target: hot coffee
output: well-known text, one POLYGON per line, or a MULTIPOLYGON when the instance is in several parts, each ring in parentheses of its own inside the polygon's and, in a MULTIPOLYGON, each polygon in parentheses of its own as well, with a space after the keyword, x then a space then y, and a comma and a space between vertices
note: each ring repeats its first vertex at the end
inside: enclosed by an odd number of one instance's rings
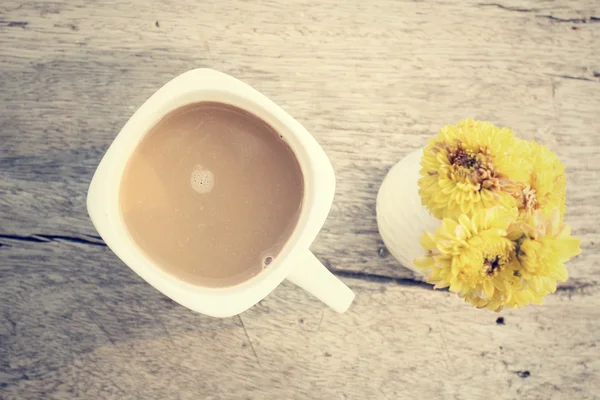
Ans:
POLYGON ((294 153, 289 146, 271 126, 253 114, 232 105, 210 102, 202 102, 188 105, 170 112, 146 133, 127 162, 120 185, 119 196, 121 215, 129 233, 137 245, 166 272, 192 284, 217 287, 230 286, 243 282, 254 276, 273 262, 291 235, 298 221, 303 201, 304 187, 302 171, 294 153))

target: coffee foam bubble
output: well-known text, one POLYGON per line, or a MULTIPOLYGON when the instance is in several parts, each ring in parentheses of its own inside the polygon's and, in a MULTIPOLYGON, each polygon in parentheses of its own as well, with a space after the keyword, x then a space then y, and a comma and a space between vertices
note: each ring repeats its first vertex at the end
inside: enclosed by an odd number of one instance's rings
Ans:
POLYGON ((190 182, 193 189, 197 192, 201 194, 206 194, 211 192, 213 188, 214 184, 214 174, 210 170, 204 169, 201 165, 197 165, 192 172, 190 182))

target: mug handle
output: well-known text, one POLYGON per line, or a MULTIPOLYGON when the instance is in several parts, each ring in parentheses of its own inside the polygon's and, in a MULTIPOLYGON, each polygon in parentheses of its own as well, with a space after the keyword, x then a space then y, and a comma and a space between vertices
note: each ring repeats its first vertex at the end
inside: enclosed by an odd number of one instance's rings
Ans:
POLYGON ((334 275, 316 258, 312 252, 307 251, 301 263, 288 275, 287 279, 303 289, 307 291, 337 312, 342 313, 347 310, 355 298, 355 294, 339 279, 334 275))

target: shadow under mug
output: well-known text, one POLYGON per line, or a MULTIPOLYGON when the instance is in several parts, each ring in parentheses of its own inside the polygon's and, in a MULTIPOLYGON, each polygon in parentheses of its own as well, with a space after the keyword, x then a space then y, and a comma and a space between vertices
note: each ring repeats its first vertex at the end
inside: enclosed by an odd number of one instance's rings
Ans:
POLYGON ((109 248, 127 265, 147 282, 174 301, 197 312, 216 317, 227 317, 241 313, 263 299, 286 278, 307 291, 339 313, 346 311, 354 299, 354 293, 336 277, 310 252, 309 248, 325 221, 333 201, 335 189, 335 178, 332 166, 324 151, 310 133, 290 115, 265 96, 246 84, 228 75, 209 69, 195 69, 182 74, 169 82, 152 95, 134 114, 118 134, 101 161, 92 179, 87 195, 87 209, 94 226, 109 248), (305 191, 302 210, 296 227, 288 241, 271 265, 257 275, 242 283, 230 287, 214 288, 192 285, 167 273, 141 250, 128 233, 120 214, 118 199, 119 188, 125 166, 136 146, 148 131, 168 113, 185 105, 204 101, 220 102, 239 107, 259 117, 273 127, 287 142, 297 157, 303 174, 305 191))

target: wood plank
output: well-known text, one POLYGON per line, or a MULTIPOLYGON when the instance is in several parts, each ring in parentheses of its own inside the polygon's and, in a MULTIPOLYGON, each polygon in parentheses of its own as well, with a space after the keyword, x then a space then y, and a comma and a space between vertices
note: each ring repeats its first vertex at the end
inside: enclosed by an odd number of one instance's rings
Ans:
POLYGON ((600 149, 599 93, 600 53, 597 42, 599 9, 597 1, 472 4, 457 2, 422 3, 383 1, 369 3, 324 1, 316 8, 302 1, 249 3, 236 1, 190 4, 173 1, 147 4, 117 0, 96 5, 80 2, 4 2, 0 32, 0 100, 4 110, 0 115, 0 228, 5 234, 95 235, 85 211, 85 192, 92 174, 105 149, 135 108, 171 77, 193 67, 208 66, 240 77, 286 108, 316 136, 332 160, 339 181, 332 213, 313 247, 334 269, 404 278, 413 277, 393 259, 376 257, 382 243, 377 232, 374 209, 376 191, 387 170, 403 155, 420 146, 443 125, 470 116, 512 126, 522 138, 537 138, 557 151, 569 168, 569 220, 583 240, 585 252, 574 268, 573 277, 598 282, 598 259, 590 250, 597 249, 598 232, 590 215, 600 214, 600 188, 595 183, 600 167, 593 159, 600 149))
POLYGON ((3 0, 0 11, 0 399, 44 398, 195 399, 467 399, 489 396, 503 399, 600 398, 600 233, 595 216, 600 214, 599 162, 600 132, 600 5, 597 0, 560 1, 506 0, 495 2, 358 0, 309 2, 305 0, 247 2, 239 0, 188 2, 174 0, 28 1, 3 0), (285 108, 313 133, 332 160, 338 181, 335 203, 325 226, 312 248, 318 257, 357 293, 356 302, 346 314, 335 314, 302 290, 286 283, 242 316, 220 320, 193 313, 163 296, 130 271, 100 242, 85 212, 86 187, 101 156, 127 119, 157 88, 176 75, 194 67, 211 67, 241 78, 285 108), (447 292, 434 292, 383 252, 375 220, 375 196, 386 171, 402 156, 419 147, 443 125, 469 116, 512 127, 519 136, 540 141, 555 150, 567 166, 569 191, 567 219, 582 240, 583 254, 570 264, 570 280, 542 306, 496 313, 474 310, 447 292))
POLYGON ((595 398, 600 391, 600 292, 597 287, 563 288, 543 306, 496 313, 471 309, 446 291, 432 291, 429 287, 352 279, 343 279, 357 294, 356 302, 346 314, 336 314, 297 287, 285 283, 261 303, 238 317, 219 320, 203 316, 177 305, 146 284, 118 261, 106 247, 56 241, 36 243, 4 239, 0 252, 2 284, 0 328, 1 392, 4 399, 43 398, 246 399, 399 399, 466 399, 491 395, 503 399, 595 398))

